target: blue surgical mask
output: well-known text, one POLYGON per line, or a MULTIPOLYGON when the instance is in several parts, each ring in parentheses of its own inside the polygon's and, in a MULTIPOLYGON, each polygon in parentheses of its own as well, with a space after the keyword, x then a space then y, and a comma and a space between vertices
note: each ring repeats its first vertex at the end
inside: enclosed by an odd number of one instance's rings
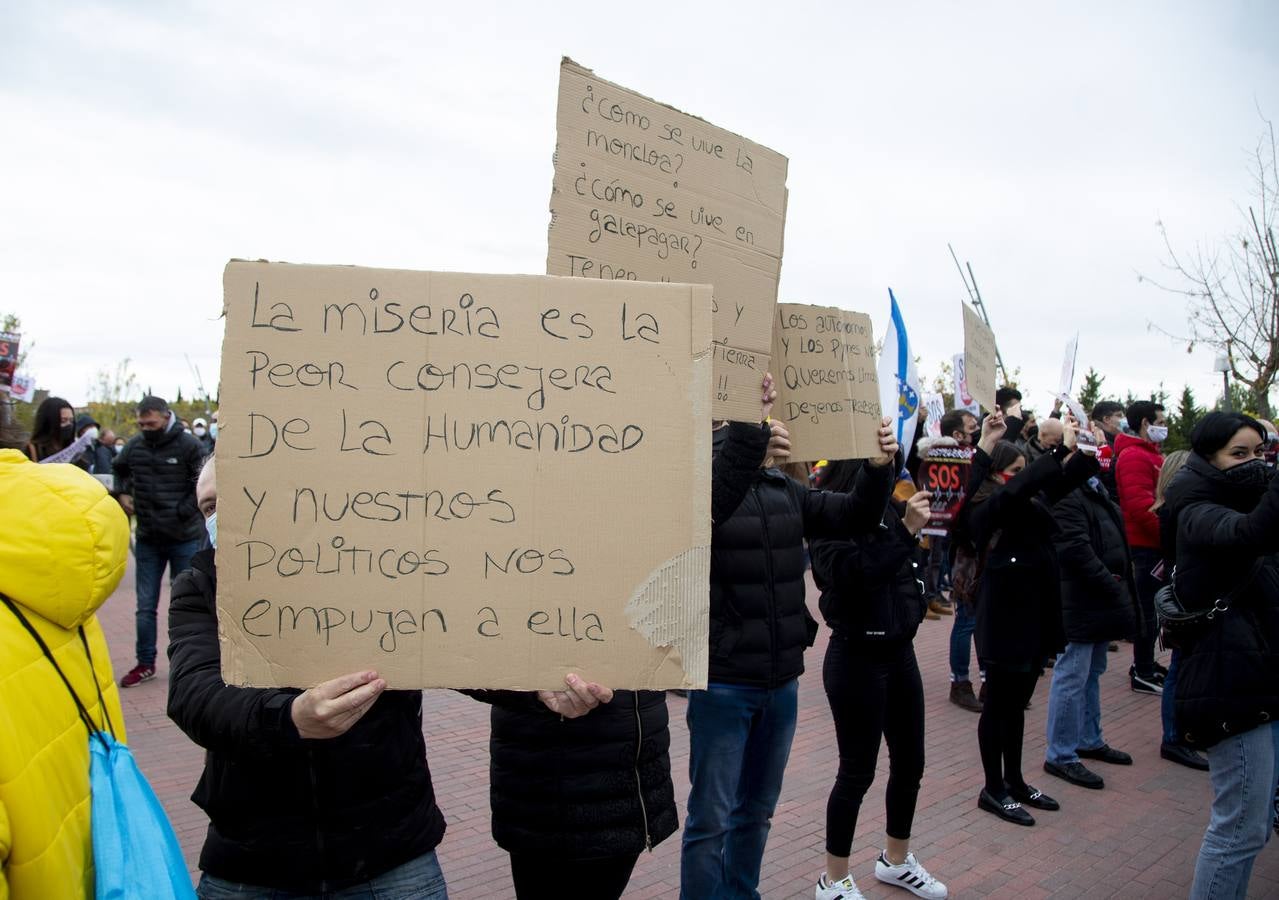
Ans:
POLYGON ((216 439, 218 432, 218 425, 216 421, 210 423, 208 430, 210 436, 216 439))
POLYGON ((215 549, 217 548, 217 515, 216 511, 206 519, 206 529, 208 533, 211 546, 215 549))

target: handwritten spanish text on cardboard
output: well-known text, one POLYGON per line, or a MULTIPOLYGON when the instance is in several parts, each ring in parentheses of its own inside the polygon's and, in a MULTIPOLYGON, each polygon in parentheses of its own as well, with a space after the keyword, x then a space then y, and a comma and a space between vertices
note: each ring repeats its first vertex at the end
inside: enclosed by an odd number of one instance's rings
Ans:
POLYGON ((754 420, 758 416, 759 386, 769 366, 772 317, 776 303, 785 225, 787 159, 772 150, 612 83, 566 59, 562 62, 557 117, 557 142, 547 262, 547 274, 606 279, 700 283, 713 285, 714 393, 711 412, 716 419, 754 420))
POLYGON ((965 374, 968 394, 988 411, 994 411, 996 406, 996 347, 993 331, 969 305, 961 303, 963 310, 965 374))
POLYGON ((710 289, 706 286, 231 262, 224 275, 226 319, 217 456, 219 497, 218 607, 224 679, 233 685, 306 687, 344 673, 375 668, 393 687, 560 688, 569 671, 616 688, 703 687, 706 679, 709 554, 710 289))
POLYGON ((872 324, 869 315, 836 308, 796 304, 778 304, 774 329, 773 374, 778 393, 772 415, 789 429, 792 461, 865 458, 879 454, 878 431, 881 415, 872 324))

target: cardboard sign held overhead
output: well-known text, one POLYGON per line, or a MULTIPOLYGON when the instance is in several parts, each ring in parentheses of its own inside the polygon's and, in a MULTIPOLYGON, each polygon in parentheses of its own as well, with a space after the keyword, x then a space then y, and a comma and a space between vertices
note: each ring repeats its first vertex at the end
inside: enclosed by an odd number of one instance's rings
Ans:
POLYGON ((232 685, 306 687, 351 671, 375 669, 394 687, 559 688, 570 671, 615 688, 705 687, 708 658, 710 309, 707 286, 231 262, 224 274, 226 320, 217 465, 219 496, 218 609, 224 679, 232 685))
POLYGON ((777 300, 787 196, 787 159, 772 150, 598 77, 567 58, 561 62, 554 182, 550 206, 547 273, 607 280, 667 281, 710 284, 713 288, 714 391, 710 413, 716 419, 757 420, 760 385, 769 367, 772 317, 777 300))
POLYGON ((963 308, 965 376, 968 394, 989 412, 996 409, 996 347, 993 331, 968 304, 961 304, 963 308))
POLYGON ((878 433, 881 417, 872 322, 868 315, 836 308, 796 304, 778 304, 774 332, 774 379, 778 393, 771 416, 785 425, 790 433, 792 460, 814 462, 821 459, 844 459, 867 458, 879 454, 878 433))

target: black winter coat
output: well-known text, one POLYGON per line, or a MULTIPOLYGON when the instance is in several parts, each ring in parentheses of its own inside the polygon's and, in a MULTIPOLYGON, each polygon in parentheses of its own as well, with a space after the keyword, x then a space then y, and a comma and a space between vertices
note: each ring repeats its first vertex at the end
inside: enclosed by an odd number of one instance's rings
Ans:
POLYGON ((1176 567, 1173 579, 1178 598, 1189 608, 1205 609, 1225 597, 1229 608, 1218 616, 1202 637, 1184 649, 1177 676, 1175 703, 1176 728, 1184 744, 1204 749, 1227 737, 1279 719, 1279 559, 1279 478, 1273 478, 1257 501, 1257 492, 1241 490, 1211 464, 1192 453, 1169 487, 1165 499, 1166 519, 1174 526, 1176 567))
POLYGON ((803 538, 846 538, 878 527, 892 489, 892 466, 863 466, 850 494, 815 491, 785 476, 778 468, 761 469, 769 437, 768 425, 733 423, 715 433, 712 472, 712 520, 709 681, 773 688, 799 676, 804 670, 803 653, 815 640, 817 626, 805 603, 803 538))
POLYGON ((896 510, 890 505, 883 522, 874 532, 848 540, 815 540, 809 543, 814 581, 822 591, 818 605, 824 619, 833 632, 846 639, 879 642, 894 640, 912 640, 925 616, 927 605, 922 584, 918 541, 906 528, 896 510))
POLYGON ((347 734, 328 740, 301 740, 291 719, 291 703, 299 691, 230 687, 221 680, 215 599, 216 574, 213 551, 201 551, 175 582, 169 616, 169 716, 206 754, 204 771, 191 799, 209 815, 210 827, 198 862, 202 871, 235 882, 297 892, 316 893, 371 879, 436 848, 446 825, 435 801, 422 732, 420 691, 386 691, 347 734))
POLYGON ((1094 643, 1133 638, 1141 633, 1142 614, 1136 601, 1137 593, 1120 508, 1103 490, 1086 484, 1072 492, 1054 506, 1058 529, 1054 539, 1061 568, 1061 597, 1064 630, 1067 642, 1094 643))
MULTIPOLYGON (((1095 458, 1078 452, 1063 466, 1066 449, 1060 446, 1030 465, 984 500, 966 503, 959 516, 958 531, 977 548, 985 548, 985 563, 977 593, 975 638, 979 659, 987 666, 994 665, 1019 671, 1039 670, 1045 657, 1059 653, 1065 646, 1060 597, 1060 571, 1054 540, 1057 527, 1050 505, 1086 481, 1098 468, 1095 458)), ((973 460, 967 496, 974 497, 990 473, 991 457, 978 447, 973 460)))
POLYGON ((632 855, 651 848, 678 830, 678 819, 670 768, 668 714, 664 691, 616 691, 610 704, 602 704, 581 718, 560 720, 531 693, 500 691, 467 691, 473 697, 492 704, 490 750, 492 833, 499 846, 511 853, 551 854, 569 860, 632 855))
POLYGON ((204 521, 198 509, 195 497, 196 481, 205 457, 203 446, 193 435, 187 434, 174 418, 160 440, 154 443, 147 441, 141 433, 132 438, 113 462, 117 492, 132 495, 137 519, 137 536, 142 539, 179 543, 202 537, 205 532, 204 521))

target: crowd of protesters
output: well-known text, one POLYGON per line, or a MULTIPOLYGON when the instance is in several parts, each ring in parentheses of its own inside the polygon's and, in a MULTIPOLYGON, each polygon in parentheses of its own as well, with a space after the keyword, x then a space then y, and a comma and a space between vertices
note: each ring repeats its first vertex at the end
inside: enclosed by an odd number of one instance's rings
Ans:
MULTIPOLYGON (((1044 774, 1083 788, 1103 789, 1106 779, 1089 764, 1130 765, 1133 757, 1103 740, 1099 679, 1120 642, 1131 642, 1130 689, 1161 698, 1162 758, 1208 773, 1213 800, 1194 875, 1193 897, 1244 896, 1253 862, 1271 832, 1279 763, 1279 484, 1274 476, 1275 426, 1240 413, 1208 413, 1194 429, 1190 450, 1164 457, 1167 423, 1157 402, 1097 403, 1085 422, 1060 409, 1036 424, 1014 388, 1001 389, 992 413, 948 412, 933 436, 920 427, 906 455, 885 418, 872 459, 831 461, 793 478, 788 431, 769 416, 777 392, 765 378, 758 421, 723 423, 713 432, 709 687, 688 693, 689 792, 680 863, 681 898, 757 898, 765 847, 798 721, 798 681, 819 627, 804 598, 809 560, 829 638, 821 671, 839 750, 826 812, 825 863, 814 889, 817 900, 861 898, 850 865, 860 806, 875 776, 881 741, 890 749, 884 840, 872 875, 922 898, 945 898, 948 890, 913 854, 910 843, 925 758, 924 686, 912 641, 925 618, 950 617, 950 702, 975 713, 982 772, 973 774, 976 804, 1005 822, 1026 826, 1063 805, 1027 781, 1023 755, 1025 710, 1044 671, 1051 667, 1044 774), (970 473, 963 503, 947 534, 924 534, 933 498, 916 484, 921 461, 937 446, 968 451, 970 473), (1167 669, 1155 661, 1161 615, 1170 606, 1185 613, 1167 669), (974 641, 981 691, 972 689, 974 641)), ((122 576, 131 516, 137 587, 136 664, 118 682, 131 689, 156 676, 156 610, 166 568, 170 578, 168 714, 207 753, 194 800, 210 817, 198 894, 207 898, 309 896, 448 897, 435 850, 445 831, 423 745, 421 691, 390 690, 375 670, 350 673, 307 690, 235 688, 222 682, 216 605, 217 547, 216 418, 185 424, 162 398, 146 397, 136 406, 137 435, 125 442, 59 397, 41 403, 30 436, 5 425, 0 448, 0 509, 11 522, 40 509, 46 528, 0 540, 0 724, 0 896, 80 897, 92 893, 85 746, 62 741, 77 713, 56 703, 30 634, 42 635, 99 715, 123 722, 102 636, 93 614, 122 576)), ((664 692, 616 690, 571 674, 560 692, 467 691, 491 708, 491 831, 508 854, 518 897, 620 898, 642 853, 680 830, 669 758, 669 716, 664 692)))

